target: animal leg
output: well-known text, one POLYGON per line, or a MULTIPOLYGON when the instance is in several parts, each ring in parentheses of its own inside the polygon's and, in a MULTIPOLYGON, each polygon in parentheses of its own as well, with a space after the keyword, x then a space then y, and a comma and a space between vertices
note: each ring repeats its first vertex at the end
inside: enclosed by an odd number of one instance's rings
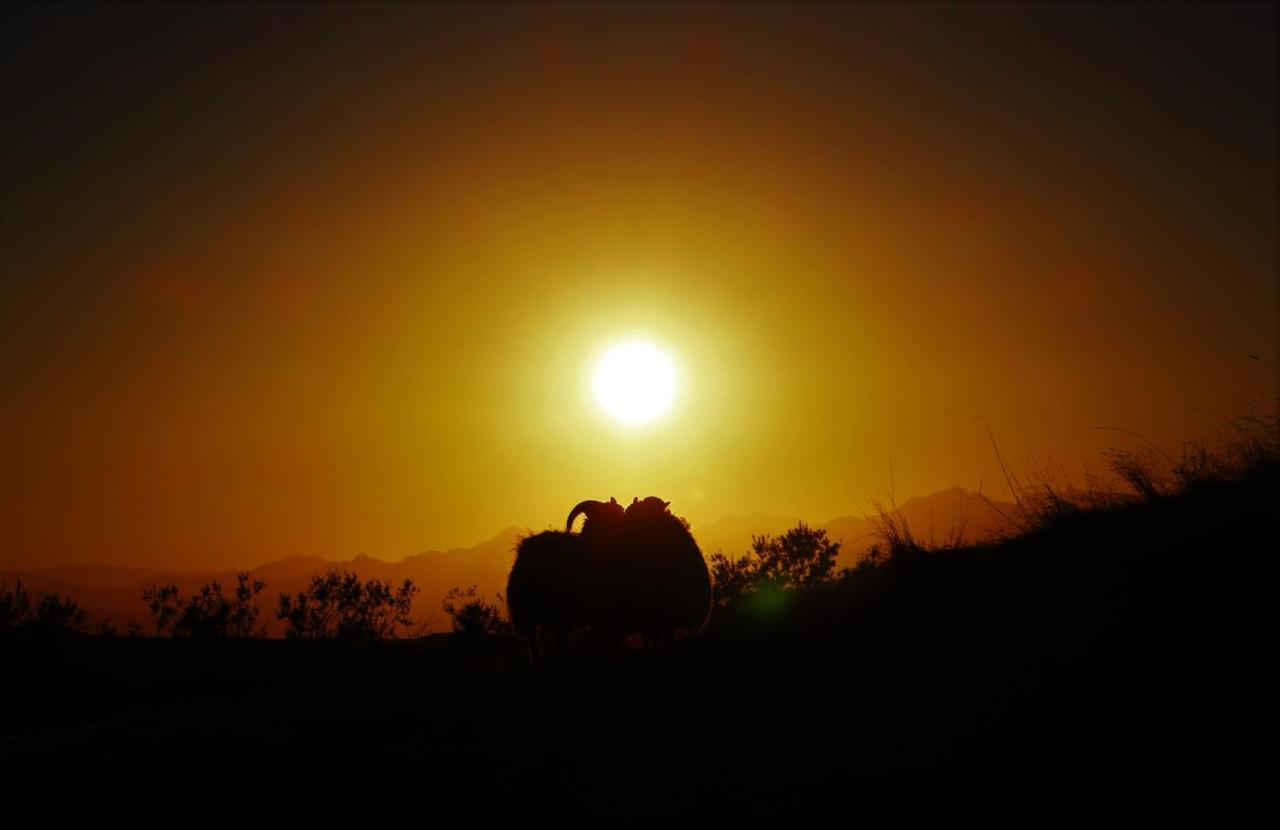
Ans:
POLYGON ((568 631, 562 629, 555 632, 555 638, 557 657, 557 667, 559 675, 562 679, 567 678, 569 658, 569 642, 568 631))
POLYGON ((534 673, 538 674, 540 670, 538 635, 536 626, 530 630, 523 631, 528 640, 530 656, 534 673))

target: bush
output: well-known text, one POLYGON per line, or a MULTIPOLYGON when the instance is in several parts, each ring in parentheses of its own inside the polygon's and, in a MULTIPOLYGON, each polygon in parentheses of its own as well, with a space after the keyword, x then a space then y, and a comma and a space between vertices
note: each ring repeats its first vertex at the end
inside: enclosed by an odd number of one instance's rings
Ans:
POLYGON ((713 602, 716 607, 727 605, 755 587, 756 562, 750 553, 736 559, 731 559, 720 550, 709 557, 709 564, 713 585, 713 602))
POLYGON ((715 589, 715 604, 723 606, 742 595, 765 588, 779 590, 815 586, 835 581, 835 565, 842 544, 828 540, 826 530, 808 527, 803 522, 779 537, 761 536, 753 538, 752 551, 737 559, 730 559, 722 551, 711 555, 709 563, 715 589))
POLYGON ((202 586, 198 594, 184 601, 173 583, 143 590, 143 598, 152 616, 156 629, 156 637, 169 630, 174 637, 214 638, 227 637, 265 637, 265 627, 256 625, 261 610, 253 600, 266 586, 261 580, 250 580, 249 572, 237 572, 237 589, 232 597, 225 596, 221 585, 216 581, 202 586))
POLYGON ((226 598, 219 583, 215 581, 202 587, 199 594, 187 600, 174 624, 174 636, 184 636, 204 638, 265 636, 265 628, 256 625, 260 610, 252 601, 265 587, 265 583, 259 580, 250 581, 248 572, 238 572, 237 577, 237 586, 234 597, 226 598))
POLYGON ((753 554, 758 563, 757 568, 758 577, 779 587, 790 588, 808 587, 831 581, 841 544, 828 540, 826 530, 811 528, 801 523, 780 537, 754 537, 753 542, 753 554))
POLYGON ((176 586, 171 583, 163 586, 154 586, 143 590, 142 597, 152 617, 155 628, 155 636, 160 637, 171 627, 175 619, 179 615, 181 602, 176 586))
POLYGON ((30 620, 32 608, 31 599, 22 582, 19 578, 13 590, 9 591, 5 582, 0 579, 0 632, 8 630, 30 620))
POLYGON ((390 584, 374 579, 362 583, 356 574, 344 571, 340 573, 336 568, 323 575, 313 577, 308 590, 295 595, 281 593, 276 617, 286 622, 286 636, 293 639, 337 639, 347 641, 365 641, 396 637, 396 628, 412 626, 413 622, 409 616, 413 597, 419 589, 407 578, 399 588, 393 589, 390 584))
POLYGON ((51 627, 65 627, 80 631, 87 630, 88 614, 69 598, 61 598, 57 593, 47 594, 39 594, 35 607, 34 621, 41 625, 51 627))
POLYGON ((442 603, 444 610, 451 620, 453 632, 469 643, 477 643, 506 633, 510 630, 502 612, 503 596, 498 594, 496 603, 489 603, 477 594, 476 585, 465 589, 454 587, 445 596, 442 603))
POLYGON ((60 627, 86 632, 88 626, 88 613, 69 598, 63 598, 57 593, 49 594, 39 593, 34 601, 19 578, 13 590, 9 591, 4 581, 0 579, 0 633, 22 625, 34 624, 46 627, 60 627))

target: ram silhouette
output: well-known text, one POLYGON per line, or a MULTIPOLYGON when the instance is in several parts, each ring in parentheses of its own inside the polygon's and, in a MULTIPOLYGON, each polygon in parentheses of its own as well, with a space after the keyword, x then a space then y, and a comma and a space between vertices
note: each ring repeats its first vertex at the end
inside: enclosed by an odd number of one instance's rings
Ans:
POLYGON ((540 669, 538 630, 543 629, 555 639, 559 669, 566 669, 570 632, 587 627, 606 637, 640 636, 647 644, 659 644, 703 626, 711 609, 711 580, 705 561, 686 521, 670 512, 669 503, 656 497, 634 500, 625 510, 617 501, 582 501, 570 511, 564 531, 544 531, 521 540, 507 584, 507 599, 513 626, 528 638, 534 668, 540 669), (579 515, 585 516, 581 532, 573 533, 573 525, 579 515))

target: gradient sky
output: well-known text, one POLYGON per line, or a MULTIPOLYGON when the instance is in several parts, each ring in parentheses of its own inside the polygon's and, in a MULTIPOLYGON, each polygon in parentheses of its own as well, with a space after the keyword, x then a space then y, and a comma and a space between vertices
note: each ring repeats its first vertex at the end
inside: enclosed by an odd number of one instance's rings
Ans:
POLYGON ((196 567, 247 565, 291 554, 393 558, 487 538, 508 525, 547 527, 580 498, 660 494, 695 523, 757 510, 820 519, 857 512, 893 487, 899 499, 958 484, 1006 496, 985 424, 1015 467, 1058 459, 1074 474, 1127 435, 1090 430, 1099 424, 1134 429, 1166 449, 1221 436, 1221 422, 1275 393, 1275 374, 1244 354, 1280 360, 1277 213, 1277 6, 1260 5, 519 5, 382 5, 4 7, 0 284, 0 565, 25 566, 95 562, 196 567), (582 399, 590 359, 606 341, 642 332, 678 355, 684 384, 677 415, 662 429, 627 437, 599 420, 582 399))

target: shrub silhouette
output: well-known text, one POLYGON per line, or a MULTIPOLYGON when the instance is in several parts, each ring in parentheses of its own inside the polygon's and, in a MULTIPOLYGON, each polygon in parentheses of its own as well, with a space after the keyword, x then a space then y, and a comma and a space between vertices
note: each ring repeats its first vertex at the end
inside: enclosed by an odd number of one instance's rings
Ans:
POLYGON ((725 606, 756 587, 757 562, 750 553, 733 560, 721 551, 717 551, 709 557, 709 564, 714 586, 714 602, 719 607, 725 606))
POLYGON ((489 603, 477 594, 477 587, 473 585, 468 588, 454 587, 444 597, 442 603, 445 613, 450 617, 453 632, 469 645, 477 645, 491 638, 506 634, 510 629, 502 611, 503 597, 498 593, 496 603, 489 603))
POLYGON ((346 641, 366 641, 394 637, 398 626, 410 627, 413 623, 409 615, 414 594, 419 590, 410 579, 405 579, 400 587, 393 589, 389 583, 374 579, 362 583, 356 573, 335 570, 313 577, 308 590, 293 594, 281 593, 276 617, 286 622, 285 636, 292 639, 336 639, 346 641))
POLYGON ((216 581, 202 586, 199 594, 187 600, 173 626, 174 636, 185 636, 201 638, 265 636, 265 628, 255 625, 261 609, 252 601, 265 587, 265 583, 259 580, 250 581, 248 572, 238 572, 237 577, 238 584, 234 596, 229 598, 224 595, 220 584, 216 581))
POLYGON ((835 563, 842 544, 828 540, 826 530, 811 528, 801 523, 780 537, 756 537, 753 541, 753 553, 759 564, 757 569, 761 578, 780 587, 795 588, 817 585, 833 579, 835 563))
POLYGON ((48 628, 67 628, 79 631, 88 631, 88 614, 69 597, 64 598, 57 594, 38 593, 34 601, 19 578, 10 592, 4 582, 0 579, 0 634, 22 625, 36 625, 48 628))
POLYGON ((259 580, 251 580, 249 572, 237 572, 237 586, 233 596, 227 597, 217 580, 203 586, 198 594, 184 601, 173 583, 143 589, 143 599, 151 613, 157 637, 169 630, 174 637, 190 637, 204 639, 226 637, 265 637, 265 627, 256 625, 261 610, 254 600, 265 587, 265 583, 259 580))
POLYGON ((0 579, 0 633, 9 630, 31 619, 32 611, 32 605, 30 596, 21 580, 17 578, 15 587, 12 591, 8 590, 5 582, 0 579))
POLYGON ((155 636, 159 637, 169 630, 180 613, 180 600, 177 587, 170 583, 162 586, 153 586, 143 590, 142 597, 152 617, 155 628, 155 636))
POLYGON ((715 586, 716 605, 727 605, 744 594, 765 588, 777 590, 811 587, 835 581, 835 564, 842 543, 830 541, 824 528, 811 528, 802 522, 779 537, 753 536, 752 550, 740 558, 732 559, 719 550, 710 557, 710 567, 715 586))
POLYGON ((37 600, 34 613, 34 621, 42 626, 57 627, 65 627, 80 631, 87 630, 88 618, 87 612, 79 607, 71 598, 61 598, 58 593, 48 594, 41 593, 37 600))

